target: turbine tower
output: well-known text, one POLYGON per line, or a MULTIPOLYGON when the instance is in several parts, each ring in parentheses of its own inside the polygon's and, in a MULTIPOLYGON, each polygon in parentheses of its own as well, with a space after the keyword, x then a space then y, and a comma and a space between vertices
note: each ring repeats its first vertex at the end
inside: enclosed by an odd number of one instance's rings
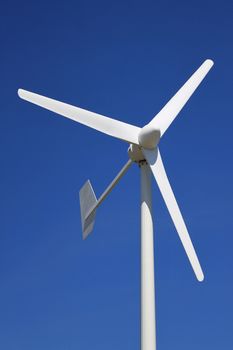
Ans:
POLYGON ((42 96, 19 88, 18 93, 21 98, 35 104, 104 133, 125 141, 129 143, 128 154, 130 159, 128 161, 98 199, 96 197, 89 179, 80 190, 80 198, 81 216, 83 236, 84 239, 92 232, 95 220, 96 210, 133 163, 138 163, 140 167, 141 177, 141 350, 156 350, 155 301, 154 272, 154 254, 152 209, 151 176, 153 174, 174 224, 185 251, 198 281, 203 281, 204 276, 194 248, 184 221, 174 195, 164 168, 158 145, 161 138, 209 71, 213 65, 213 61, 208 58, 199 68, 151 121, 142 128, 100 115, 77 107, 42 96))

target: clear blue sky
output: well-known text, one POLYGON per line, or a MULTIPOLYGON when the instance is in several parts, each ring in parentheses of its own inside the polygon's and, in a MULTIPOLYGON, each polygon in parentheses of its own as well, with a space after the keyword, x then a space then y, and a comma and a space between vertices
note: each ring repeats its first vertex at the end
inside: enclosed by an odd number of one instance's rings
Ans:
POLYGON ((93 235, 87 241, 82 242, 78 196, 78 191, 87 178, 91 179, 98 196, 127 160, 126 144, 34 106, 19 99, 16 92, 19 87, 36 92, 141 126, 148 122, 205 59, 210 58, 215 61, 215 65, 161 142, 161 150, 169 177, 186 221, 205 273, 205 282, 197 283, 155 183, 153 191, 155 231, 156 296, 157 308, 157 349, 206 350, 232 349, 233 343, 233 272, 232 177, 233 119, 232 112, 233 50, 232 1, 106 1, 42 1, 12 1, 1 4, 0 39, 1 46, 0 65, 1 74, 0 181, 1 190, 0 251, 0 350, 127 350, 140 348, 139 204, 139 172, 136 166, 132 167, 99 210, 93 235))

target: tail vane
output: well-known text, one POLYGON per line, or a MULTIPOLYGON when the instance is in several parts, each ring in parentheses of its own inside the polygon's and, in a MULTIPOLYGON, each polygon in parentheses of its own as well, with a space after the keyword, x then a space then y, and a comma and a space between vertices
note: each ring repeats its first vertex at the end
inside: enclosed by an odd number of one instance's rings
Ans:
POLYGON ((96 212, 96 208, 97 200, 93 189, 89 180, 88 180, 81 189, 79 193, 80 204, 81 214, 82 229, 83 235, 83 239, 86 239, 88 235, 92 232, 94 225, 96 212))

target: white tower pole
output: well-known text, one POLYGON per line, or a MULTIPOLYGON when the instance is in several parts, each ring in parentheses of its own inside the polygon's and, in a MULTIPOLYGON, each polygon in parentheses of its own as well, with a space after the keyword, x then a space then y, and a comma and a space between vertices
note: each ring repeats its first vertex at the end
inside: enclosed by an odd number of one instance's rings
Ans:
POLYGON ((154 276, 154 253, 153 232, 152 209, 151 179, 151 171, 145 160, 140 163, 141 173, 141 350, 156 350, 156 336, 155 313, 155 299, 154 276))

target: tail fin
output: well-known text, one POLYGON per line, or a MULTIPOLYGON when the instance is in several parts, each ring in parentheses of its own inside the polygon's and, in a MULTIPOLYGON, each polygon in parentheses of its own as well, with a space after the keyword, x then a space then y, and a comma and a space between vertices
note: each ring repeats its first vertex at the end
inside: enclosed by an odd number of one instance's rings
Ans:
POLYGON ((80 202, 81 216, 83 239, 87 238, 87 237, 91 232, 93 230, 95 219, 96 209, 95 205, 96 207, 97 200, 93 189, 89 180, 88 180, 81 189, 79 193, 80 202))

